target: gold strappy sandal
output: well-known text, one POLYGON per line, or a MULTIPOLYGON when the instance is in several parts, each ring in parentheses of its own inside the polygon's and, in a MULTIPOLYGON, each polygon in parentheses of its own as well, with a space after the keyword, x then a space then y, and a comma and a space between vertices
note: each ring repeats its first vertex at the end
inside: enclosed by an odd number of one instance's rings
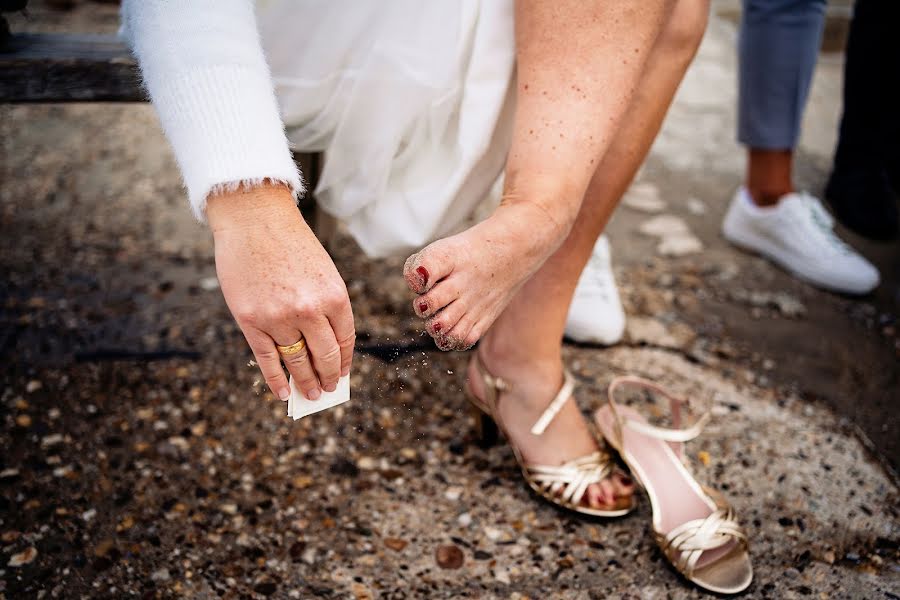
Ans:
POLYGON ((609 403, 595 412, 595 422, 608 443, 616 449, 650 499, 654 537, 667 559, 680 574, 700 587, 716 593, 733 594, 743 591, 751 584, 753 574, 748 549, 748 539, 731 508, 719 493, 699 485, 683 463, 682 444, 698 436, 710 418, 710 411, 706 411, 690 427, 680 428, 682 401, 651 382, 635 377, 618 377, 609 385, 609 403), (616 404, 614 394, 619 387, 631 385, 658 393, 670 401, 673 429, 651 426, 635 409, 616 404))
MULTIPOLYGON (((507 438, 525 480, 533 491, 555 505, 583 514, 602 517, 618 517, 631 512, 635 505, 634 497, 617 498, 616 505, 610 509, 599 509, 588 506, 586 493, 590 485, 603 481, 614 473, 615 466, 608 452, 600 450, 557 466, 526 464, 519 450, 506 433, 497 410, 500 393, 510 390, 511 385, 502 379, 491 375, 486 369, 479 356, 475 354, 474 362, 476 370, 484 383, 485 400, 478 399, 467 389, 469 400, 477 410, 476 421, 483 441, 496 442, 498 427, 507 438)), ((532 434, 541 435, 571 396, 575 383, 567 371, 563 386, 550 404, 531 429, 532 434)))

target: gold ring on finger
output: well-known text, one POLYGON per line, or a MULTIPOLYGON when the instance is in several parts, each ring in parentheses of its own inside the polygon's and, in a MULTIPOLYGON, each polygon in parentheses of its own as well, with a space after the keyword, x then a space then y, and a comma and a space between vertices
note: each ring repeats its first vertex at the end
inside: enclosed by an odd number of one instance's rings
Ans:
POLYGON ((288 356, 296 354, 304 350, 306 346, 305 338, 301 335, 300 339, 296 342, 290 345, 284 346, 276 344, 276 348, 279 353, 283 356, 288 356))

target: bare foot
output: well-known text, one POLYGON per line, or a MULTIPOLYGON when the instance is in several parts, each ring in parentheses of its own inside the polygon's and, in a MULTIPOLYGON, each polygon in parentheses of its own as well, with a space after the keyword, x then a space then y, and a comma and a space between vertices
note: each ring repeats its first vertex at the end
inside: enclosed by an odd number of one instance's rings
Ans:
POLYGON ((492 216, 462 233, 437 241, 407 259, 403 273, 411 290, 420 295, 412 302, 415 313, 426 320, 426 329, 442 350, 467 349, 474 345, 487 331, 521 286, 557 248, 571 227, 571 219, 551 214, 550 210, 539 203, 512 202, 502 204, 492 216))
MULTIPOLYGON (((510 383, 512 388, 502 393, 497 405, 498 417, 511 444, 515 445, 527 464, 559 465, 597 451, 599 447, 574 399, 570 399, 540 436, 533 435, 530 430, 563 385, 562 364, 512 364, 500 357, 492 357, 480 349, 481 359, 488 371, 510 383)), ((613 509, 628 506, 634 491, 634 482, 624 473, 616 469, 611 476, 597 484, 589 485, 583 501, 594 509, 613 509)), ((472 359, 469 364, 468 386, 476 398, 485 398, 484 385, 472 359)))

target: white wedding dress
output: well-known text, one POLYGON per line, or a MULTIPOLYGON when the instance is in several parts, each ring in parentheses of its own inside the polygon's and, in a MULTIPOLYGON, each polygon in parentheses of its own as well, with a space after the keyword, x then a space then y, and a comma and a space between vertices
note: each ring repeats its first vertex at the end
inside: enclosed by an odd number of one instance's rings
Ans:
POLYGON ((515 51, 512 0, 392 0, 378 3, 355 0, 262 0, 257 7, 259 29, 289 141, 294 151, 325 153, 324 167, 314 194, 322 208, 345 223, 364 251, 371 256, 407 253, 458 230, 478 206, 491 196, 499 197, 500 178, 510 142, 513 116, 515 51))

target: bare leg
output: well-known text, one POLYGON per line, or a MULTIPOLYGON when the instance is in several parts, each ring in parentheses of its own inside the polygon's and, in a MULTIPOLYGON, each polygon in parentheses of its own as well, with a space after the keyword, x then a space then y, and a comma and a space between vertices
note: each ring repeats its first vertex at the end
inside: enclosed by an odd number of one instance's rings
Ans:
MULTIPOLYGON (((529 435, 528 430, 562 384, 563 372, 561 345, 568 308, 580 274, 588 260, 593 247, 615 207, 649 150, 677 88, 699 44, 707 20, 708 4, 705 0, 679 0, 651 52, 633 99, 612 144, 594 174, 575 223, 563 244, 522 288, 486 335, 479 350, 488 369, 510 381, 522 384, 510 392, 515 401, 505 401, 502 417, 509 432, 523 451, 527 460, 547 464, 566 461, 593 451, 596 446, 577 407, 570 401, 540 438, 529 435)), ((597 503, 609 503, 613 494, 627 494, 632 490, 626 481, 606 481, 592 492, 597 503)), ((481 392, 477 378, 469 377, 476 394, 481 392)))
POLYGON ((437 241, 406 261, 405 275, 411 289, 421 295, 413 304, 416 314, 429 319, 425 327, 443 349, 469 347, 484 334, 520 287, 562 243, 572 226, 592 176, 622 120, 652 46, 662 26, 670 0, 563 0, 559 1, 519 0, 516 5, 516 36, 518 68, 517 103, 513 138, 506 171, 506 187, 502 204, 491 217, 459 235, 437 241))
POLYGON ((774 206, 782 196, 792 193, 794 189, 792 175, 792 167, 793 149, 778 150, 749 148, 748 153, 747 180, 746 185, 748 191, 755 204, 759 206, 774 206))

